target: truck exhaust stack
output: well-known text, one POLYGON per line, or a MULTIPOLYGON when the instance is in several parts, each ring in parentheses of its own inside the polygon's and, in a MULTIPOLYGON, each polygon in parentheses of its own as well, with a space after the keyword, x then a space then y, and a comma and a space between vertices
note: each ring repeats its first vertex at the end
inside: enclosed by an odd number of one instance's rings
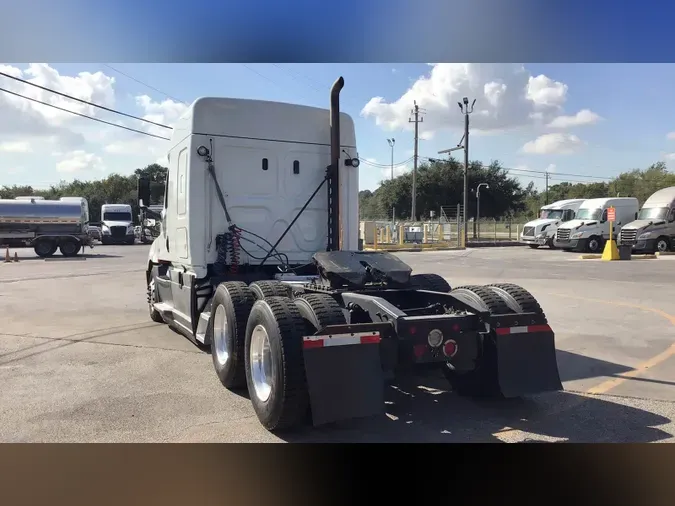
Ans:
POLYGON ((340 105, 339 96, 341 91, 344 86, 344 81, 343 77, 339 77, 332 86, 330 96, 330 120, 331 154, 331 164, 328 168, 329 175, 327 188, 328 194, 328 244, 327 251, 335 251, 341 249, 340 232, 340 200, 339 177, 340 146, 341 142, 340 133, 340 105))

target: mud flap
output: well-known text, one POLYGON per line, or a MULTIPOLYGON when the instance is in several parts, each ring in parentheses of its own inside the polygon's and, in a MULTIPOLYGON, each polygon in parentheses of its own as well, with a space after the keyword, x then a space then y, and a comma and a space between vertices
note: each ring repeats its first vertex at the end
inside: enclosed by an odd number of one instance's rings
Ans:
POLYGON ((376 332, 310 336, 304 338, 304 356, 306 375, 312 414, 312 422, 314 426, 355 418, 361 418, 384 414, 385 410, 384 390, 385 386, 380 351, 380 334, 376 332))
POLYGON ((516 397, 563 390, 557 363, 554 334, 548 325, 534 325, 519 327, 505 327, 495 329, 497 356, 498 379, 501 392, 506 397, 516 397))

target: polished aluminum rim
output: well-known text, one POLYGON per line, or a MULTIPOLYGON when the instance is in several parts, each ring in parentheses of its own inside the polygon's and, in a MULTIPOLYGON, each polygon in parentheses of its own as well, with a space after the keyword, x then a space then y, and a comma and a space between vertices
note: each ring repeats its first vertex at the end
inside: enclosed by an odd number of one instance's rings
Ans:
POLYGON ((220 366, 224 366, 227 362, 230 354, 229 351, 227 337, 227 318, 224 306, 219 304, 216 309, 214 316, 213 337, 213 341, 212 345, 215 346, 216 358, 220 366))
POLYGON ((251 377, 256 397, 263 402, 267 401, 271 394, 272 361, 269 338, 266 329, 261 325, 257 325, 253 330, 251 337, 250 352, 250 359, 251 377))
POLYGON ((666 241, 662 239, 657 242, 657 249, 659 252, 663 252, 667 251, 668 247, 668 245, 666 241))

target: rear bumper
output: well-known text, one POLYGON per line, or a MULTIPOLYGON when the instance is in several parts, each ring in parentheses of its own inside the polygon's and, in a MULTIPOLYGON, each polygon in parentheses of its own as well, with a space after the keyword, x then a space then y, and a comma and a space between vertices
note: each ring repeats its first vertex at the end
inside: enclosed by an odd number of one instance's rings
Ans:
POLYGON ((122 236, 102 235, 101 237, 101 241, 110 244, 121 244, 129 242, 133 239, 135 241, 136 237, 135 233, 130 233, 132 234, 127 234, 122 236))

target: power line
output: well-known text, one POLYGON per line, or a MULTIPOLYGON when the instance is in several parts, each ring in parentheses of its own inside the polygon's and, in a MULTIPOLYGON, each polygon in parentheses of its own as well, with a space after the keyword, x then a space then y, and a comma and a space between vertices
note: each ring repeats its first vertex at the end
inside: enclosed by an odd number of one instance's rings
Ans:
MULTIPOLYGON (((376 167, 383 168, 389 168, 393 165, 391 164, 381 164, 376 162, 372 162, 364 159, 360 159, 360 162, 363 163, 376 167)), ((411 161, 415 157, 411 157, 401 162, 393 164, 394 167, 396 167, 404 165, 411 161)))
POLYGON ((164 137, 128 127, 110 122, 97 118, 73 111, 51 104, 29 97, 28 97, 0 87, 0 91, 43 105, 50 107, 81 117, 119 128, 156 138, 166 140, 170 140, 170 138, 164 137))
POLYGON ((172 127, 158 123, 142 118, 109 108, 60 92, 25 80, 0 71, 0 75, 14 80, 43 90, 75 101, 120 115, 128 117, 136 120, 141 121, 157 126, 168 129, 172 129, 172 127))
POLYGON ((119 70, 104 62, 102 65, 132 80, 141 85, 146 87, 175 101, 183 103, 187 105, 191 105, 189 103, 168 94, 146 83, 135 78, 134 77, 119 70))

